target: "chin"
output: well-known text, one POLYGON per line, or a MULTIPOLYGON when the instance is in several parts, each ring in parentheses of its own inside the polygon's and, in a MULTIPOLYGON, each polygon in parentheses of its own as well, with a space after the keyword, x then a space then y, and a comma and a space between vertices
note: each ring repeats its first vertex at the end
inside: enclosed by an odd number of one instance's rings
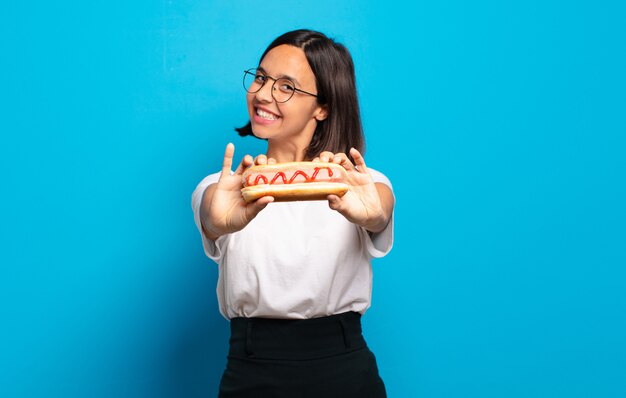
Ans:
POLYGON ((256 138, 263 139, 267 139, 269 138, 271 134, 268 134, 263 128, 259 128, 252 125, 251 128, 253 134, 256 138))

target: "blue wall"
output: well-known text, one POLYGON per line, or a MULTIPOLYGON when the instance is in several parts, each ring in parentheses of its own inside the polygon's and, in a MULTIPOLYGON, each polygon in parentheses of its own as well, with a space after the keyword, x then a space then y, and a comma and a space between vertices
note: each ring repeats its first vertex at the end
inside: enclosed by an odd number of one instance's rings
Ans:
POLYGON ((319 29, 345 43, 354 55, 368 145, 367 162, 393 179, 397 197, 395 246, 389 257, 376 261, 373 306, 364 319, 366 336, 376 355, 391 397, 626 397, 626 134, 626 12, 623 2, 527 1, 514 5, 498 1, 429 1, 406 4, 318 1, 302 7, 288 2, 163 1, 157 2, 8 2, 0 10, 0 168, 2 175, 0 299, 0 397, 202 397, 214 395, 225 362, 228 323, 218 315, 215 293, 217 266, 204 257, 190 208, 190 194, 201 177, 218 169, 225 143, 234 141, 238 154, 263 152, 262 142, 237 137, 232 128, 245 122, 244 94, 240 82, 243 69, 254 66, 266 45, 278 34, 301 26, 319 29))

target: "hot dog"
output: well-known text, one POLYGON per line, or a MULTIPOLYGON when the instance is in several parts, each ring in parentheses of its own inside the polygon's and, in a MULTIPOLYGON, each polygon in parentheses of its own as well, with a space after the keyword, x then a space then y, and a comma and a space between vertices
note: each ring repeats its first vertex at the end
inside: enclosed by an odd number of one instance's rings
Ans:
POLYGON ((333 163, 311 162, 288 162, 269 165, 256 165, 245 170, 242 176, 243 181, 242 196, 246 202, 251 202, 263 196, 273 196, 276 201, 324 200, 330 193, 342 197, 348 190, 348 185, 344 182, 346 178, 346 170, 341 166, 333 163))

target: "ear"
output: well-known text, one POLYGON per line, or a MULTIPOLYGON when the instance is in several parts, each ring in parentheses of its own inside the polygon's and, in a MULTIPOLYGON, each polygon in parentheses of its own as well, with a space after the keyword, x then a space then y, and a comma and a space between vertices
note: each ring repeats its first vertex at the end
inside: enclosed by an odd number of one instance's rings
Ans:
POLYGON ((328 107, 325 105, 319 107, 314 115, 314 116, 317 121, 322 121, 326 119, 328 115, 328 107))

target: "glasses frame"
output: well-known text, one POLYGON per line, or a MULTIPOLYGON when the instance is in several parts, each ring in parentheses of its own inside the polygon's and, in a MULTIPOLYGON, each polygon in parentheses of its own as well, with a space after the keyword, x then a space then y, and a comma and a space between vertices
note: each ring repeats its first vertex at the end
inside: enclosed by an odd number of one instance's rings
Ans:
POLYGON ((271 94, 273 99, 278 103, 284 103, 290 100, 293 96, 295 92, 298 92, 312 96, 319 99, 318 95, 300 89, 296 87, 294 82, 287 78, 280 78, 276 79, 262 72, 258 71, 258 68, 251 68, 244 71, 243 81, 243 85, 245 90, 250 93, 257 93, 264 87, 267 82, 267 80, 260 85, 258 89, 253 91, 249 90, 246 84, 246 78, 248 74, 256 77, 258 73, 262 75, 266 78, 273 80, 271 88, 271 94), (278 101, 274 96, 275 85, 278 80, 286 80, 290 82, 293 86, 293 90, 290 96, 286 100, 282 101, 278 101))

